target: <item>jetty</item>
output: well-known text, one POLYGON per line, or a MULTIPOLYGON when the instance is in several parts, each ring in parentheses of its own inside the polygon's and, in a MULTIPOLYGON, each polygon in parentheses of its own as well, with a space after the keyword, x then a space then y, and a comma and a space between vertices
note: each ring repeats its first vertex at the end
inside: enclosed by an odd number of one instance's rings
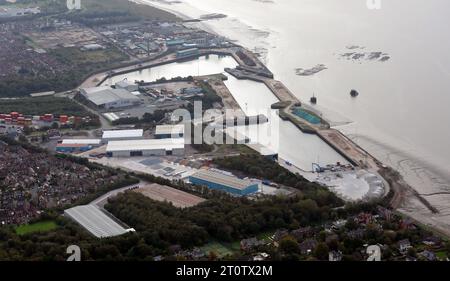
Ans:
POLYGON ((279 109, 279 115, 283 120, 291 122, 304 133, 315 134, 330 146, 353 165, 362 168, 378 170, 382 167, 382 163, 338 130, 331 128, 329 124, 310 107, 297 98, 283 83, 267 75, 260 75, 267 70, 253 53, 247 52, 247 56, 254 61, 254 67, 247 66, 243 61, 237 60, 240 65, 234 69, 225 69, 226 72, 238 79, 245 79, 254 81, 264 83, 269 89, 279 100, 276 104, 272 105, 272 109, 279 109), (305 114, 299 115, 294 113, 295 109, 299 109, 305 114), (310 120, 319 120, 317 123, 310 120))

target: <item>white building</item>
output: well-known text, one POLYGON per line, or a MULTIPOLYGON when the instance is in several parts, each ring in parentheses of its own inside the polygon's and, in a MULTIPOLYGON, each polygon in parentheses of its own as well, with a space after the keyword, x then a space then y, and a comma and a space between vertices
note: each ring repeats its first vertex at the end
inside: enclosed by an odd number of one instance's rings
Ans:
POLYGON ((89 51, 102 50, 106 49, 105 47, 99 44, 88 44, 81 47, 82 52, 83 51, 89 51))
POLYGON ((120 225, 101 210, 97 206, 91 205, 86 205, 84 206, 77 206, 73 208, 64 211, 65 216, 69 217, 78 223, 85 228, 85 229, 98 238, 103 238, 117 236, 124 234, 128 232, 134 232, 134 229, 127 229, 120 225))
POLYGON ((183 138, 184 136, 185 125, 179 124, 177 125, 161 125, 156 127, 155 134, 155 138, 159 139, 174 138, 183 138))
POLYGON ((177 139, 150 139, 140 140, 118 141, 109 141, 107 147, 106 152, 109 157, 128 157, 151 156, 167 156, 169 155, 180 156, 184 155, 184 151, 185 142, 183 138, 179 138, 177 139))
POLYGON ((90 145, 97 146, 101 144, 101 140, 99 139, 64 139, 62 142, 62 144, 66 144, 70 145, 73 144, 77 144, 90 145))
POLYGON ((92 104, 96 107, 100 109, 106 109, 126 107, 137 105, 141 104, 141 100, 130 92, 124 89, 113 89, 108 86, 100 86, 102 87, 85 88, 80 90, 81 95, 85 98, 92 104))
POLYGON ((134 140, 141 139, 143 138, 144 130, 142 129, 137 129, 135 130, 113 130, 103 131, 103 135, 102 138, 103 142, 113 141, 130 140, 134 140))
POLYGON ((128 80, 124 80, 117 82, 115 85, 116 89, 124 89, 130 92, 138 91, 139 90, 139 86, 137 84, 129 82, 128 80))

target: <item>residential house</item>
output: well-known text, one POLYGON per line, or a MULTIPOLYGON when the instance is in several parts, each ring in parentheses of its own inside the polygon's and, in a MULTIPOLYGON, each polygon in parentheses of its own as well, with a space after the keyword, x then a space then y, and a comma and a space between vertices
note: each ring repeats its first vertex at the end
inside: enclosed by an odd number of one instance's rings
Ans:
POLYGON ((368 213, 360 213, 355 219, 355 220, 358 224, 362 224, 366 225, 373 222, 374 220, 372 214, 368 213))
POLYGON ((329 254, 329 261, 341 261, 343 256, 341 251, 330 251, 329 254))
POLYGON ((253 250, 260 246, 265 244, 263 240, 259 240, 255 237, 252 238, 241 240, 240 245, 241 250, 244 252, 248 252, 253 250))
POLYGON ((263 261, 267 260, 270 256, 269 254, 262 252, 264 253, 260 253, 256 254, 253 258, 253 261, 263 261))
POLYGON ((314 232, 313 232, 312 228, 308 226, 309 227, 304 227, 291 231, 291 235, 296 239, 299 241, 301 241, 312 236, 314 232))
POLYGON ((436 256, 435 253, 434 253, 430 251, 426 250, 421 252, 420 251, 419 256, 428 261, 434 261, 436 260, 436 256))
POLYGON ((347 234, 347 236, 351 239, 362 239, 364 237, 365 233, 365 229, 361 228, 358 229, 349 231, 347 234))
POLYGON ((440 247, 442 244, 442 239, 436 236, 431 236, 429 237, 428 237, 422 241, 423 243, 424 244, 431 247, 440 247))
POLYGON ((403 239, 398 242, 398 245, 400 253, 405 254, 407 253, 408 249, 412 248, 411 247, 411 244, 409 240, 407 239, 403 239))
POLYGON ((289 235, 289 231, 285 229, 280 229, 279 231, 278 229, 272 237, 273 241, 277 242, 281 240, 287 236, 289 235))
POLYGON ((307 239, 299 245, 300 250, 301 254, 308 255, 306 254, 311 254, 315 249, 318 243, 317 242, 315 239, 307 239))

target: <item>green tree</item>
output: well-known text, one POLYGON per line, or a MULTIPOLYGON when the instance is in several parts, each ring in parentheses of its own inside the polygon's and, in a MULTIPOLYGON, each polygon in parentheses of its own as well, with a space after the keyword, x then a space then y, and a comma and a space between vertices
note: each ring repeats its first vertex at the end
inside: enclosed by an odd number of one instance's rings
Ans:
POLYGON ((296 254, 300 253, 300 250, 299 245, 295 238, 291 237, 292 236, 288 236, 284 238, 279 242, 279 250, 286 254, 296 254))
POLYGON ((318 244, 314 252, 314 255, 317 259, 322 260, 327 260, 328 258, 329 250, 328 245, 322 242, 318 244))
POLYGON ((57 122, 53 122, 51 126, 52 129, 58 129, 59 128, 59 124, 57 122))

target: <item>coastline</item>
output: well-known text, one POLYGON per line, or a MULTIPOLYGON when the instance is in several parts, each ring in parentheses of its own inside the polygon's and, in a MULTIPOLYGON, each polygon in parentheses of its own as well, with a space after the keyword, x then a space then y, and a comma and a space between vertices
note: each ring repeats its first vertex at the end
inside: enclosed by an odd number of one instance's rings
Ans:
MULTIPOLYGON (((153 7, 173 14, 180 18, 184 21, 191 21, 196 20, 196 19, 189 16, 179 11, 178 11, 171 9, 166 8, 158 5, 153 5, 155 4, 144 0, 128 0, 128 1, 141 5, 149 5, 153 7)), ((202 30, 207 32, 218 36, 219 34, 211 28, 206 24, 205 25, 202 21, 198 21, 197 24, 202 30)))
MULTIPOLYGON (((338 135, 342 135, 342 138, 338 142, 343 143, 342 139, 346 142, 347 142, 356 147, 356 150, 362 151, 362 154, 367 158, 368 156, 374 159, 374 162, 379 164, 379 165, 383 166, 380 161, 376 160, 373 156, 369 155, 363 147, 365 145, 360 145, 355 142, 350 136, 341 130, 337 130, 333 129, 338 135)), ((150 5, 159 9, 165 10, 165 11, 173 13, 182 18, 186 20, 191 20, 193 19, 177 11, 176 12, 170 9, 165 8, 158 5, 154 5, 146 1, 138 0, 128 0, 130 1, 144 5, 150 5)), ((217 32, 211 32, 211 29, 207 27, 207 24, 201 23, 197 24, 197 28, 201 29, 207 32, 217 34, 217 32)), ((417 199, 415 195, 411 197, 407 197, 403 198, 403 202, 409 201, 417 199)), ((438 227, 438 223, 433 223, 433 227, 438 227)), ((410 188, 412 187, 405 182, 407 186, 404 188, 410 188)), ((411 207, 410 205, 406 206, 401 206, 406 208, 411 207)), ((436 222, 440 219, 436 218, 436 222)), ((443 231, 448 231, 448 228, 443 231)), ((417 195, 421 195, 418 192, 417 195)), ((415 212, 419 212, 416 209, 415 212)), ((332 148, 336 150, 333 146, 332 148)), ((402 208, 398 208, 399 210, 402 208)))
MULTIPOLYGON (((298 118, 293 116, 294 115, 287 112, 290 110, 291 104, 283 111, 286 115, 286 121, 292 122, 298 129, 305 133, 315 134, 337 152, 343 156, 353 164, 357 166, 360 161, 356 161, 348 156, 345 149, 339 148, 339 146, 333 144, 333 142, 325 135, 318 133, 318 131, 312 128, 307 124, 298 118), (301 123, 304 123, 303 127, 301 123)), ((149 5, 156 8, 164 10, 164 11, 173 13, 178 16, 184 20, 194 20, 194 18, 188 16, 179 11, 174 11, 173 9, 169 9, 144 0, 127 0, 129 1, 143 5, 149 5)), ((351 143, 351 146, 354 146, 354 149, 359 151, 363 154, 365 158, 369 157, 373 159, 373 164, 382 163, 376 159, 362 147, 351 140, 351 138, 342 132, 338 130, 332 129, 330 129, 343 136, 345 142, 351 143)), ((250 79, 265 84, 274 95, 283 103, 283 99, 276 93, 275 87, 271 87, 270 83, 265 80, 258 77, 256 79, 252 79, 252 77, 245 77, 242 79, 250 79)), ((301 102, 298 98, 293 95, 290 91, 282 82, 274 80, 280 84, 285 89, 284 91, 288 92, 289 100, 293 100, 290 102, 301 102)), ((207 24, 200 24, 204 31, 209 32, 211 31, 211 28, 207 28, 207 24)), ((218 35, 217 31, 212 34, 218 35)), ((266 68, 267 68, 262 62, 261 64, 266 68)), ((241 46, 242 48, 246 50, 246 48, 241 46)), ((259 61, 257 57, 255 59, 259 61)), ((232 56, 236 58, 237 58, 233 55, 232 56)))

